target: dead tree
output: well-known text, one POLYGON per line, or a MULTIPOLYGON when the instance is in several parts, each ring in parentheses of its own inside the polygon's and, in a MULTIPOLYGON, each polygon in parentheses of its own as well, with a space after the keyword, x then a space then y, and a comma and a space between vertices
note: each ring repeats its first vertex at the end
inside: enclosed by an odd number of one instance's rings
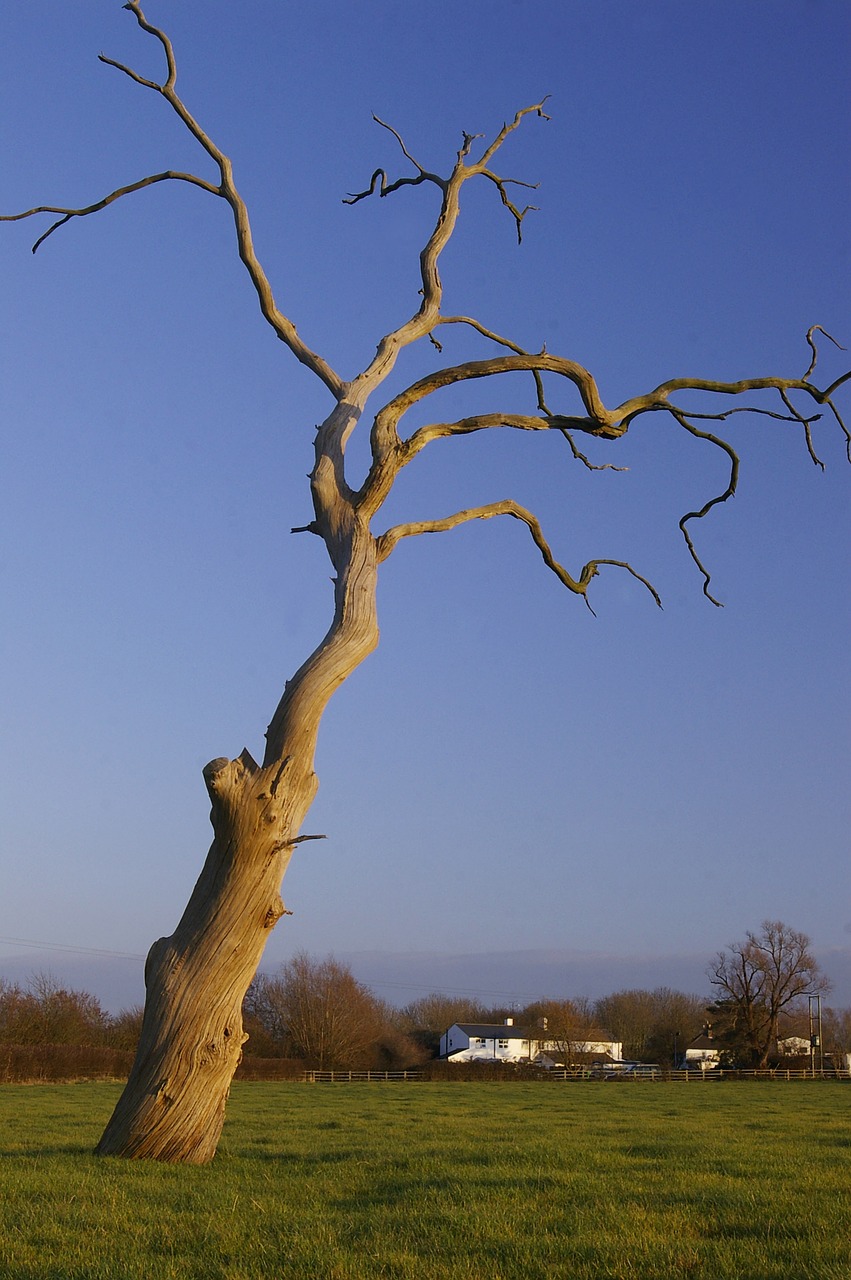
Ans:
POLYGON ((818 464, 810 427, 825 409, 850 441, 832 397, 851 373, 820 390, 814 382, 817 325, 807 335, 811 358, 803 377, 762 376, 730 383, 682 377, 638 393, 612 409, 605 405, 592 372, 565 356, 525 349, 468 315, 443 315, 440 258, 456 227, 461 189, 471 179, 491 184, 520 236, 530 207, 516 194, 531 184, 503 176, 496 166, 505 139, 533 119, 545 119, 544 100, 522 109, 489 140, 466 133, 446 177, 420 165, 391 124, 375 121, 392 134, 410 171, 394 180, 377 168, 365 189, 349 197, 347 204, 417 186, 436 190, 440 209, 420 256, 421 289, 416 308, 403 324, 382 336, 366 368, 346 379, 306 343, 278 303, 254 248, 248 211, 235 183, 231 162, 195 119, 176 90, 176 61, 169 37, 146 20, 138 0, 126 4, 141 30, 160 44, 167 71, 161 84, 101 54, 102 61, 164 99, 212 163, 216 179, 170 170, 141 178, 82 208, 42 206, 5 218, 11 221, 50 213, 56 217, 33 248, 76 218, 90 216, 154 183, 186 183, 228 204, 233 218, 237 250, 258 297, 261 313, 283 343, 327 388, 332 408, 316 432, 310 483, 314 517, 303 530, 322 539, 333 566, 334 606, 328 632, 286 685, 268 727, 262 764, 245 751, 236 759, 216 758, 203 771, 212 806, 213 843, 191 897, 174 933, 153 943, 145 966, 146 1006, 139 1051, 128 1083, 97 1149, 99 1153, 197 1163, 209 1162, 216 1151, 231 1080, 244 1042, 240 1007, 271 930, 285 912, 279 887, 315 796, 314 753, 320 721, 329 698, 377 645, 376 585, 380 566, 403 539, 448 531, 468 522, 508 515, 525 526, 544 562, 563 586, 588 603, 589 588, 603 567, 617 567, 639 580, 659 605, 657 590, 626 561, 595 557, 573 574, 557 559, 535 514, 510 498, 377 530, 383 505, 402 469, 440 440, 498 428, 562 434, 577 460, 594 468, 577 443, 578 437, 615 445, 644 414, 664 413, 690 435, 727 455, 727 486, 678 522, 687 548, 703 578, 703 591, 714 604, 709 575, 693 544, 690 528, 735 492, 740 460, 713 425, 742 410, 728 401, 751 393, 773 392, 777 405, 751 410, 798 424, 812 460, 818 464), (404 415, 443 388, 518 373, 529 375, 529 413, 485 413, 427 423, 405 434, 404 415), (426 339, 440 355, 439 333, 447 326, 474 332, 493 346, 490 357, 440 367, 381 404, 378 392, 406 347, 426 339), (369 405, 371 464, 360 487, 352 487, 346 465, 347 444, 369 405), (694 413, 679 406, 682 392, 709 392, 724 404, 717 412, 694 413), (554 410, 547 401, 567 389, 575 406, 554 410))

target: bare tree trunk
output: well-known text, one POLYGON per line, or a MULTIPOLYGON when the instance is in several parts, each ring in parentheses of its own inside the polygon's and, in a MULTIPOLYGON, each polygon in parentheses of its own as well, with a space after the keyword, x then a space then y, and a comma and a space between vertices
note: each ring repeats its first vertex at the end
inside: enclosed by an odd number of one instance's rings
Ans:
POLYGON ((176 932, 153 943, 146 964, 146 1007, 140 1043, 130 1079, 98 1147, 98 1153, 198 1163, 212 1160, 220 1135, 229 1088, 246 1040, 242 1024, 242 1002, 272 928, 285 911, 278 890, 292 851, 291 842, 316 791, 312 770, 284 782, 279 770, 261 769, 244 753, 238 760, 214 760, 204 772, 212 800, 215 836, 204 867, 176 932))
POLYGON ((243 1030, 242 1005, 271 931, 286 910, 280 896, 281 881, 318 786, 312 767, 320 714, 334 690, 376 646, 378 634, 375 612, 376 561, 374 540, 363 526, 354 525, 339 558, 345 562, 337 580, 335 620, 326 638, 289 683, 268 732, 266 761, 260 767, 245 750, 236 760, 215 759, 203 772, 212 803, 213 844, 184 913, 172 936, 154 942, 145 965, 146 1005, 139 1046, 129 1080, 96 1150, 98 1154, 203 1164, 213 1159, 221 1133, 229 1089, 247 1037, 243 1030))
POLYGON ((757 1069, 763 1070, 768 1067, 769 1060, 773 1054, 777 1052, 777 1044, 779 1032, 779 1015, 772 1012, 767 1026, 764 1032, 758 1055, 757 1069))

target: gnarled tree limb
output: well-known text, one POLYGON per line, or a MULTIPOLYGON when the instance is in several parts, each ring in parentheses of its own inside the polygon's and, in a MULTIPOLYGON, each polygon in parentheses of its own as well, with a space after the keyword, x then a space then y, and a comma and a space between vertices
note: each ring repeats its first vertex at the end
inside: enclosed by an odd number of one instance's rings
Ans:
MULTIPOLYGON (((791 403, 790 392, 799 392, 830 408, 843 433, 848 453, 851 437, 830 395, 850 377, 851 373, 841 376, 824 392, 808 381, 815 363, 813 359, 804 378, 786 379, 772 376, 728 382, 691 378, 671 379, 642 395, 631 398, 613 410, 606 409, 592 374, 580 364, 544 353, 526 353, 514 343, 490 331, 468 316, 447 317, 443 323, 466 324, 513 354, 438 369, 405 389, 379 410, 374 419, 370 440, 374 462, 356 501, 360 509, 372 515, 381 507, 399 471, 434 440, 502 426, 533 431, 560 429, 576 455, 577 451, 569 432, 572 428, 610 442, 621 438, 641 415, 664 411, 693 436, 709 441, 728 456, 732 470, 727 488, 697 510, 686 513, 678 523, 690 554, 704 578, 703 592, 714 605, 721 604, 709 591, 710 574, 698 555, 687 526, 690 521, 704 517, 713 507, 726 501, 735 492, 740 459, 731 445, 720 436, 699 429, 691 419, 721 421, 738 412, 752 412, 795 423, 803 426, 808 452, 815 463, 822 465, 815 452, 810 428, 822 415, 804 415, 791 403), (419 428, 405 440, 399 435, 398 424, 408 410, 439 390, 461 382, 528 370, 535 373, 538 405, 547 411, 538 415, 488 413, 470 416, 453 422, 435 422, 419 428), (736 397, 754 391, 775 391, 788 412, 780 413, 758 405, 734 406, 713 414, 687 410, 672 403, 671 396, 682 390, 736 397), (553 415, 546 406, 541 379, 543 373, 559 375, 578 389, 587 416, 553 415)), ((806 339, 815 353, 813 328, 806 339)))
POLYGON ((585 598, 588 608, 587 591, 600 565, 610 565, 623 568, 644 585, 661 609, 661 599, 652 584, 625 562, 601 558, 590 561, 583 566, 578 579, 573 577, 555 558, 535 515, 520 504, 510 499, 463 510, 442 518, 404 523, 392 527, 376 538, 377 557, 380 562, 388 557, 400 540, 409 537, 449 531, 473 520, 484 520, 503 515, 511 516, 526 525, 547 566, 570 591, 585 598))
POLYGON ((411 155, 399 133, 395 128, 373 114, 373 119, 378 125, 387 130, 395 137, 405 157, 414 165, 418 172, 417 177, 402 177, 388 184, 386 171, 382 168, 376 169, 372 175, 369 187, 364 191, 356 194, 352 193, 342 201, 345 205, 353 205, 373 194, 376 188, 376 182, 380 176, 379 196, 384 197, 405 186, 416 186, 429 181, 445 193, 448 184, 446 180, 435 174, 428 171, 411 155))

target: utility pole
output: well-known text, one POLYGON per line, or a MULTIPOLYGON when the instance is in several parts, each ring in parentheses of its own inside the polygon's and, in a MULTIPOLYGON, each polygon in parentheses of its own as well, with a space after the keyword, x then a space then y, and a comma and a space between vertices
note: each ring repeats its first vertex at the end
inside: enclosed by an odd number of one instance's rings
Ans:
POLYGON ((821 998, 821 994, 810 994, 808 998, 809 1030, 811 1070, 811 1074, 814 1078, 816 1074, 816 1058, 819 1062, 819 1074, 824 1075, 821 998))

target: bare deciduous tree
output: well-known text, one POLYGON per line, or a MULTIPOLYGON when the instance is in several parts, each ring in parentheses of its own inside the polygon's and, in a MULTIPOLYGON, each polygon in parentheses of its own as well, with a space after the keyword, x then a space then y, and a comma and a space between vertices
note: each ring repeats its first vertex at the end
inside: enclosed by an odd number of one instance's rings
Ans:
POLYGON ((526 1007, 520 1019, 530 1026, 530 1036, 536 1032, 537 1040, 530 1043, 530 1057, 534 1059, 540 1053, 546 1052, 557 1055, 562 1065, 571 1066, 587 1042, 598 1039, 595 1017, 590 1001, 583 997, 573 999, 545 1000, 526 1007))
POLYGON ((433 992, 409 1002, 399 1011, 396 1021, 401 1030, 410 1036, 433 1056, 438 1056, 441 1035, 455 1023, 485 1022, 498 1020, 476 998, 433 992))
POLYGON ((398 1014, 355 979, 349 968, 331 957, 316 959, 301 951, 286 963, 276 975, 257 974, 246 995, 245 1011, 285 1056, 304 1059, 307 1065, 323 1070, 374 1069, 403 1069, 421 1062, 424 1056, 420 1047, 398 1025, 398 1014))
POLYGON ((840 1008, 828 1007, 824 1010, 823 1019, 824 1052, 832 1059, 832 1066, 837 1069, 848 1070, 851 1063, 851 1007, 840 1008))
POLYGON ((534 513, 510 498, 376 529, 381 510, 401 471, 439 441, 494 429, 562 433, 577 460, 595 469, 576 441, 582 437, 613 446, 646 414, 662 413, 696 441, 712 445, 726 458, 727 480, 722 490, 680 518, 680 529, 711 601, 710 577, 692 541, 691 527, 736 491, 740 460, 717 426, 740 408, 729 402, 752 393, 773 393, 777 404, 749 406, 755 412, 798 425, 813 461, 818 462, 810 427, 825 409, 849 440, 833 398, 850 373, 821 388, 814 383, 817 325, 806 335, 811 357, 802 377, 759 376, 732 382, 680 377, 638 392, 613 408, 605 405, 593 373, 569 357, 525 349, 468 314, 444 314, 440 260, 458 221, 462 188, 470 181, 489 183, 514 223, 519 241, 529 207, 515 194, 531 184, 504 175, 497 167, 503 143, 528 122, 545 118, 545 99, 520 110, 488 140, 466 133, 449 171, 441 175, 419 164, 392 125, 376 120, 394 139, 408 171, 393 179, 380 167, 348 204, 418 186, 437 193, 439 211, 420 256, 420 296, 407 320, 381 337, 367 366, 345 377, 301 337, 292 318, 281 309, 253 245, 248 209, 236 185, 232 163, 195 119, 177 91, 175 55, 168 35, 148 22, 137 0, 125 5, 142 31, 158 43, 165 61, 165 79, 157 82, 102 54, 101 60, 165 102, 214 166, 214 179, 174 170, 149 174, 79 208, 41 205, 4 219, 54 216, 34 250, 59 229, 156 183, 185 183, 229 206, 238 253, 256 292, 263 317, 289 351, 321 381, 330 396, 331 409, 316 431, 310 484, 314 515, 304 530, 324 541, 334 572, 333 617, 325 636, 287 683, 268 726, 262 763, 245 751, 236 759, 216 758, 203 771, 212 806, 213 843, 187 907, 174 932, 153 944, 146 963, 146 1008, 139 1050, 130 1079, 97 1149, 100 1153, 202 1163, 212 1159, 220 1134, 229 1087, 243 1047, 242 1002, 271 930, 285 911, 279 887, 303 825, 315 794, 314 753, 320 721, 331 695, 378 644, 376 588, 380 566, 406 538, 449 531, 471 521, 509 516, 525 527, 543 561, 563 587, 585 600, 595 576, 610 566, 634 576, 660 604, 653 585, 626 561, 595 556, 573 573, 559 561, 534 513), (528 412, 485 412, 430 421, 405 434, 404 415, 445 388, 527 374, 531 398, 528 412), (439 335, 448 329, 476 335, 493 346, 490 357, 440 366, 385 402, 377 394, 406 347, 425 340, 441 351, 439 335), (347 444, 369 405, 370 466, 364 481, 355 488, 346 464, 347 444), (695 412, 682 406, 681 394, 695 391, 724 404, 716 411, 695 412), (578 399, 552 408, 564 389, 578 399))
POLYGON ((664 987, 653 990, 637 989, 621 990, 598 1000, 595 1005, 596 1015, 602 1025, 611 1029, 622 1043, 624 1055, 628 1058, 666 1063, 673 1060, 675 1034, 679 1045, 684 1047, 697 1031, 705 1017, 706 1001, 698 997, 664 987))
POLYGON ((725 1018, 730 1034, 745 1047, 755 1067, 764 1068, 775 1048, 782 1014, 792 1012, 797 1002, 809 995, 830 991, 831 984, 810 952, 810 938, 781 922, 767 920, 762 923, 759 933, 748 932, 744 941, 731 944, 725 951, 719 952, 709 971, 710 982, 721 992, 718 1010, 725 1018))
POLYGON ((285 1045, 288 1055, 304 1059, 311 1066, 321 1069, 367 1068, 376 1066, 377 1047, 386 1028, 385 1011, 369 990, 355 979, 350 970, 331 957, 318 961, 303 952, 293 956, 275 976, 257 975, 248 992, 248 1006, 271 1035, 285 1045))

